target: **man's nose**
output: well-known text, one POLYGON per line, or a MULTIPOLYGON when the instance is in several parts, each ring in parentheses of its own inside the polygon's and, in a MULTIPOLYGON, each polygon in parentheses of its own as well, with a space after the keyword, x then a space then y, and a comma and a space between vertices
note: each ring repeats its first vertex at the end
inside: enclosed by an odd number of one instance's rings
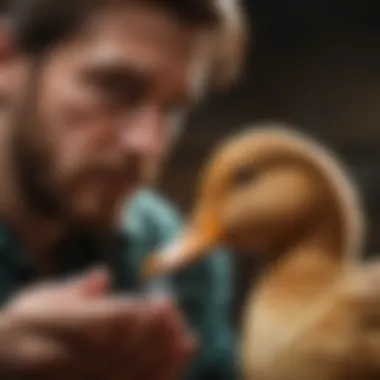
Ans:
POLYGON ((147 156, 156 156, 160 154, 166 140, 165 131, 166 130, 164 121, 159 109, 152 107, 147 107, 137 112, 133 115, 128 117, 121 128, 121 142, 125 150, 129 152, 134 152, 135 154, 147 156))

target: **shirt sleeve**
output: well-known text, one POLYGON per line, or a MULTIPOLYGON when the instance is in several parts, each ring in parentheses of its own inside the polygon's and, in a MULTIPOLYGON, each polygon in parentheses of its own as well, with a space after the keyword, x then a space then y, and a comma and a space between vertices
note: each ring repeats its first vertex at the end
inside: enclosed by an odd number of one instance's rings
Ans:
POLYGON ((198 333, 201 345, 200 350, 189 370, 189 379, 213 379, 224 380, 236 378, 236 355, 234 333, 231 318, 231 291, 230 280, 228 276, 229 268, 226 252, 218 250, 209 259, 204 262, 173 279, 176 289, 179 294, 181 306, 194 330, 198 333))
MULTIPOLYGON (((225 250, 217 249, 206 259, 170 279, 181 307, 191 326, 198 336, 200 343, 200 349, 190 366, 186 379, 191 380, 207 380, 211 379, 220 380, 233 380, 237 378, 235 337, 232 319, 232 300, 233 288, 230 257, 225 250)), ((157 237, 160 245, 165 244, 174 239, 179 234, 182 224, 181 217, 170 204, 160 204, 157 215, 156 226, 157 237)))

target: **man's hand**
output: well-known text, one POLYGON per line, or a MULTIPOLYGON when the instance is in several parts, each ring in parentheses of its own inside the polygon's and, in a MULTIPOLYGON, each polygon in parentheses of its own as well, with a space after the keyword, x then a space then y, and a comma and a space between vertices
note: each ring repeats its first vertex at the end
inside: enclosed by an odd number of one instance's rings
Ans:
POLYGON ((178 378, 194 350, 195 342, 174 305, 162 302, 150 302, 134 299, 113 298, 107 295, 108 279, 106 273, 99 271, 70 283, 40 285, 21 295, 0 314, 0 378, 9 379, 13 378, 22 379, 47 379, 136 380, 140 379, 169 380, 178 378))

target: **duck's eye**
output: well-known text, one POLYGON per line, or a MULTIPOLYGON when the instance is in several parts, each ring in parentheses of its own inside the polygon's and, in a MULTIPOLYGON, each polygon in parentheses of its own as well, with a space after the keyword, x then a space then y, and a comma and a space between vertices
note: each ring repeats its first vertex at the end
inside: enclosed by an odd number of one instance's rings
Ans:
POLYGON ((239 168, 235 175, 235 184, 238 185, 244 185, 249 183, 253 181, 256 177, 257 173, 253 167, 249 166, 246 166, 239 168))

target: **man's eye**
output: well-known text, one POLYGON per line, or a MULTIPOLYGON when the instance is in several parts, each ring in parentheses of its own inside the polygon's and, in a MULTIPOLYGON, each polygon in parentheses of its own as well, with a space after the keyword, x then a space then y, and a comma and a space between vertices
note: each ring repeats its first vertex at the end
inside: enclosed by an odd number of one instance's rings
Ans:
POLYGON ((99 95, 101 100, 106 104, 116 105, 118 106, 133 105, 139 101, 143 93, 141 86, 132 78, 123 75, 108 73, 95 73, 87 77, 87 81, 99 95))
POLYGON ((110 95, 120 95, 124 93, 125 91, 125 84, 121 82, 118 78, 112 76, 108 76, 108 77, 99 78, 99 86, 101 87, 102 91, 110 95))
POLYGON ((115 101, 125 103, 131 103, 135 102, 138 97, 138 89, 134 83, 130 83, 117 77, 109 76, 110 77, 101 78, 99 81, 99 86, 102 93, 106 99, 106 101, 115 101))

